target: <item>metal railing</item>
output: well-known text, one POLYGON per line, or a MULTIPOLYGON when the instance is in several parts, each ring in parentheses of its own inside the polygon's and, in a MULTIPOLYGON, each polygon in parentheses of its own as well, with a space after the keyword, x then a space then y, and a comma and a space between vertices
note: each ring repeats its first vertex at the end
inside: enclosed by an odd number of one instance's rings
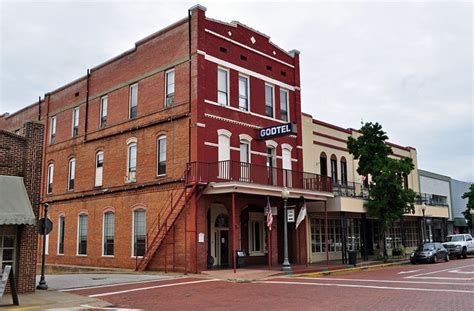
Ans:
POLYGON ((422 205, 423 203, 429 206, 439 206, 448 207, 447 197, 433 194, 425 193, 417 193, 416 202, 416 204, 422 205))
POLYGON ((271 167, 243 162, 233 161, 222 161, 218 162, 193 162, 187 164, 187 170, 186 179, 187 183, 193 183, 224 182, 235 181, 255 184, 294 188, 316 191, 332 192, 332 183, 329 177, 311 173, 297 171, 271 167))
POLYGON ((367 186, 363 184, 354 182, 346 182, 338 181, 337 183, 333 183, 333 192, 335 196, 348 197, 353 197, 367 199, 369 196, 369 190, 367 186))

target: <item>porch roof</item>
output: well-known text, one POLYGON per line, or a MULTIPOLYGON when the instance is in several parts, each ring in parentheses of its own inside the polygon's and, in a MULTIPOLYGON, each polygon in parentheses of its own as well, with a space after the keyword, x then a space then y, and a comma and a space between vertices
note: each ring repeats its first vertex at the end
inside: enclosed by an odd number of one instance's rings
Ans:
POLYGON ((27 224, 31 225, 35 223, 36 219, 25 187, 23 181, 22 177, 0 175, 0 225, 16 225, 27 224))

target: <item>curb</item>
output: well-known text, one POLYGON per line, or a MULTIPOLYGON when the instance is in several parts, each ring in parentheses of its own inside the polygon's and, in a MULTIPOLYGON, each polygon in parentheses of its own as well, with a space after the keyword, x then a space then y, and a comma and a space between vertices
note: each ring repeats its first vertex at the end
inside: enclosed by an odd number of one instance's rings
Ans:
POLYGON ((296 275, 293 275, 293 277, 319 277, 323 276, 343 274, 347 273, 363 271, 374 270, 388 267, 404 265, 411 263, 408 261, 402 261, 400 262, 386 263, 370 265, 361 266, 357 267, 345 268, 333 270, 328 270, 319 272, 309 273, 304 273, 296 275))

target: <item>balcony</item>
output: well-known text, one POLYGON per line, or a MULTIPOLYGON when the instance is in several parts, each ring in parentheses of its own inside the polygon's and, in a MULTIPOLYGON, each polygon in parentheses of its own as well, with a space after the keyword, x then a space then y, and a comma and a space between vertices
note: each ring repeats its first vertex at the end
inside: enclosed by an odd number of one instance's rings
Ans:
POLYGON ((348 197, 360 198, 364 199, 368 199, 369 194, 369 190, 367 186, 363 184, 354 182, 346 182, 338 181, 337 183, 333 183, 333 192, 335 196, 348 197))
POLYGON ((305 193, 316 192, 326 192, 325 196, 332 192, 332 183, 329 177, 311 173, 295 171, 236 161, 222 161, 218 162, 193 162, 187 164, 186 183, 228 183, 243 185, 242 186, 248 189, 252 188, 259 189, 268 185, 268 189, 272 189, 286 187, 303 191, 291 191, 296 195, 303 195, 306 197, 305 193), (259 184, 261 187, 254 187, 259 184))

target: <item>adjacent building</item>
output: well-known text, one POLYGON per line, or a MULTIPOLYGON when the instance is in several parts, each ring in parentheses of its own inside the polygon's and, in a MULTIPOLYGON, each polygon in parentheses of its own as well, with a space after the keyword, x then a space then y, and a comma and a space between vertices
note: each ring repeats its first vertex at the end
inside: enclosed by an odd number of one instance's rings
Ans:
POLYGON ((44 137, 42 124, 31 122, 27 122, 24 126, 17 128, 17 134, 0 129, 0 267, 10 265, 15 274, 17 286, 19 293, 27 293, 35 291, 37 247, 37 222, 39 211, 42 155, 44 137))
POLYGON ((451 213, 453 221, 448 224, 448 232, 451 234, 465 233, 469 233, 474 234, 473 228, 468 228, 468 223, 463 212, 465 212, 468 201, 468 199, 462 199, 463 194, 470 191, 469 190, 471 183, 459 180, 451 179, 451 213))

